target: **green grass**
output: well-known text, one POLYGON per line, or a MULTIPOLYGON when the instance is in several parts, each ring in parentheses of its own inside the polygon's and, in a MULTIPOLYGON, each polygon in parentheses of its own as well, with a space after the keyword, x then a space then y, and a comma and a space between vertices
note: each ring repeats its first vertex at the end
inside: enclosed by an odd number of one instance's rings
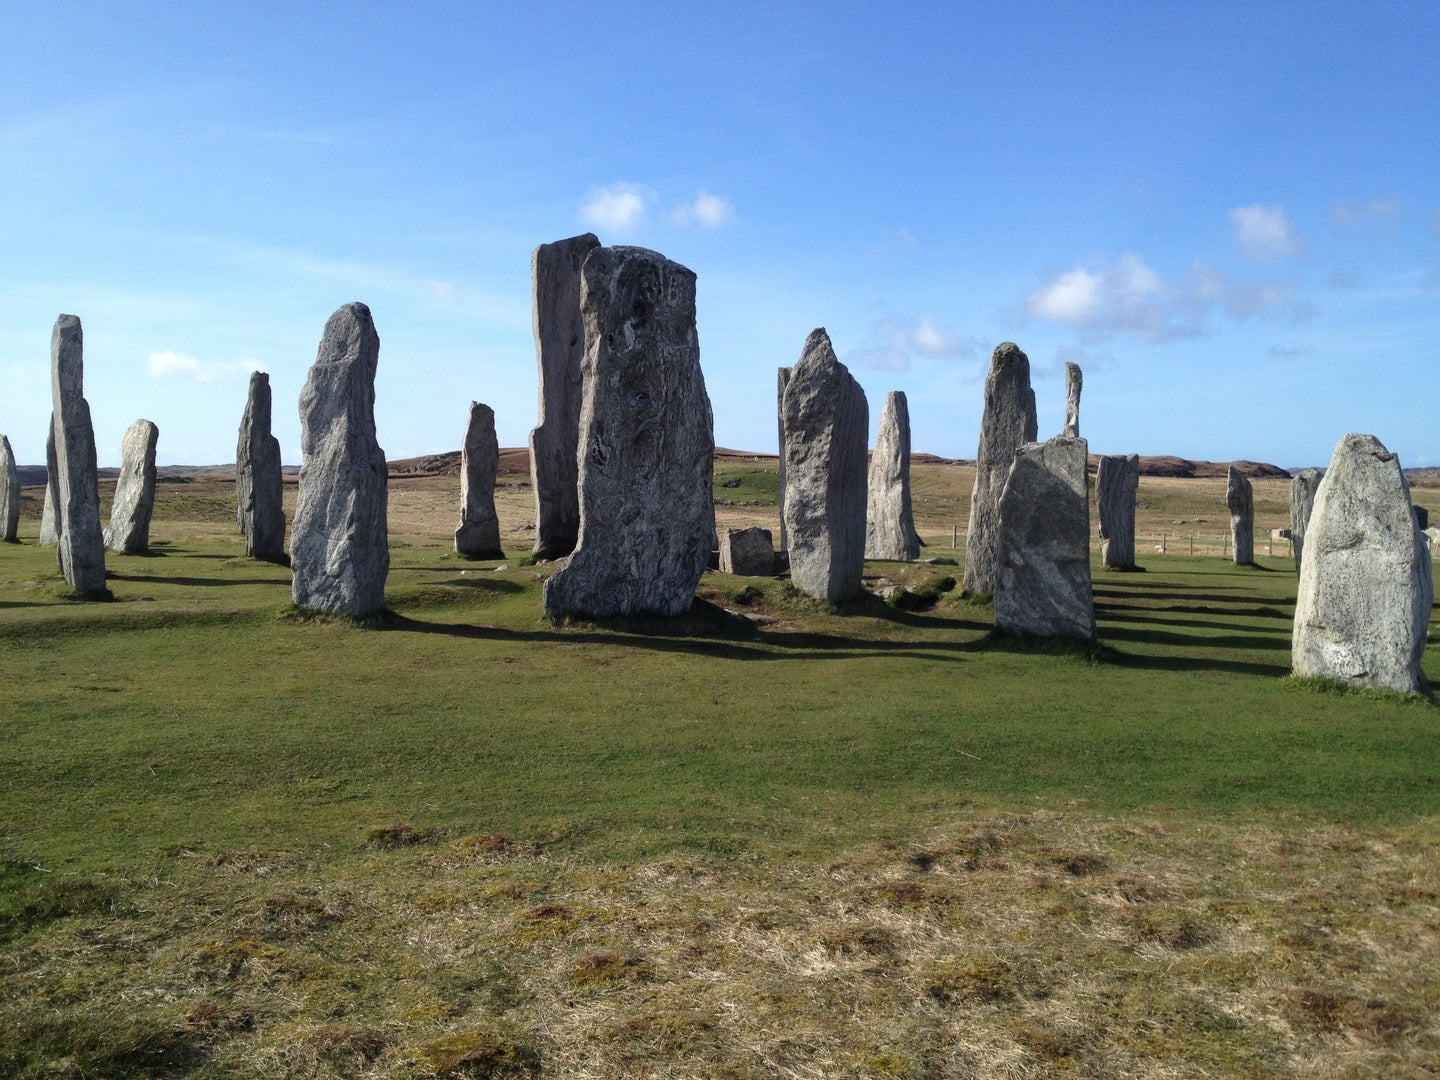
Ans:
POLYGON ((778 473, 773 465, 767 467, 761 466, 721 465, 714 470, 713 483, 715 498, 727 498, 737 505, 770 506, 778 505, 779 482, 778 473))

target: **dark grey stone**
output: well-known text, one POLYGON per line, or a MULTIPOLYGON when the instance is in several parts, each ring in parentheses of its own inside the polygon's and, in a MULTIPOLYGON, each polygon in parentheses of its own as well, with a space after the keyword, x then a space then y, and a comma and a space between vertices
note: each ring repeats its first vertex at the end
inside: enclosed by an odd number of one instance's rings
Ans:
POLYGON ((1001 494, 1020 445, 1036 441, 1037 433, 1035 398, 1031 385, 1029 359, 1014 343, 1004 342, 993 351, 985 385, 983 414, 967 533, 963 588, 967 594, 992 593, 995 589, 1001 494))
POLYGON ((1139 476, 1139 458, 1137 454, 1100 456, 1096 480, 1096 501, 1102 565, 1117 569, 1133 569, 1135 565, 1135 526, 1136 498, 1139 476))
POLYGON ((57 556, 61 572, 70 586, 78 594, 99 595, 108 592, 105 583, 105 547, 99 512, 97 460, 90 409, 83 395, 83 333, 79 317, 63 314, 57 318, 52 334, 53 461, 48 462, 54 481, 57 556))
POLYGON ((825 329, 811 331, 798 362, 790 370, 782 405, 786 478, 784 512, 792 585, 806 594, 833 604, 854 598, 862 591, 865 548, 868 420, 868 408, 863 389, 837 358, 825 329))
POLYGON ((595 248, 582 268, 581 306, 585 328, 579 462, 580 524, 577 547, 543 588, 546 614, 575 614, 596 619, 641 614, 673 616, 689 611, 699 579, 707 567, 715 537, 712 483, 714 446, 711 408, 701 368, 695 317, 695 275, 691 270, 648 249, 624 246, 595 248))
POLYGON ((246 555, 263 561, 284 562, 285 521, 283 507, 283 486, 281 454, 278 439, 272 435, 272 397, 268 374, 256 371, 251 374, 246 405, 238 435, 236 475, 237 505, 237 526, 245 539, 246 555))
POLYGON ((581 271, 586 258, 601 245, 596 235, 588 234, 537 246, 532 254, 533 324, 539 379, 539 424, 531 433, 529 441, 533 490, 536 498, 536 532, 533 555, 551 560, 568 554, 576 547, 580 522, 577 453, 582 395, 581 366, 586 347, 584 322, 581 311, 581 271))
POLYGON ((17 467, 12 448, 7 436, 0 434, 0 540, 8 542, 18 542, 18 523, 20 511, 21 489, 17 467))
POLYGON ((387 468, 383 450, 378 446, 374 418, 374 387, 380 344, 368 306, 351 302, 338 309, 327 321, 317 354, 300 397, 302 463, 291 540, 292 591, 295 604, 302 608, 357 617, 374 615, 384 610, 384 589, 389 563, 387 527, 387 468))
POLYGON ((503 559, 504 555, 501 545, 499 524, 494 502, 494 493, 499 461, 499 448, 495 428, 494 412, 488 405, 471 402, 462 449, 461 474, 461 520, 454 534, 455 551, 463 557, 475 559, 503 559))
POLYGON ((157 426, 149 420, 139 419, 128 429, 121 442, 121 466, 112 503, 110 523, 104 534, 105 547, 117 553, 136 554, 148 552, 150 525, 155 501, 157 426))
POLYGON ((877 560, 910 561, 918 558, 922 544, 913 522, 910 481, 910 459, 911 441, 907 399, 903 391, 888 392, 882 411, 875 450, 870 459, 867 484, 867 522, 865 558, 877 560))
POLYGON ((758 527, 749 527, 744 529, 728 529, 721 535, 719 553, 719 568, 721 572, 744 576, 769 576, 774 572, 775 554, 771 531, 758 527))
POLYGON ((1302 564, 1304 540, 1321 474, 1318 469, 1311 468, 1302 470, 1292 478, 1289 493, 1290 519, 1290 533, 1297 574, 1302 564))
POLYGON ((1253 491, 1250 481, 1234 467, 1230 466, 1227 473, 1226 504, 1229 509, 1233 549, 1233 560, 1236 565, 1252 565, 1254 561, 1253 541, 1254 537, 1253 491))
POLYGON ((1341 439, 1318 486, 1305 537, 1304 557, 1301 563, 1292 637, 1292 667, 1296 675, 1336 680, 1356 686, 1419 693, 1429 692, 1422 662, 1433 599, 1432 566, 1425 539, 1414 518, 1408 485, 1397 458, 1372 435, 1348 434, 1341 439))

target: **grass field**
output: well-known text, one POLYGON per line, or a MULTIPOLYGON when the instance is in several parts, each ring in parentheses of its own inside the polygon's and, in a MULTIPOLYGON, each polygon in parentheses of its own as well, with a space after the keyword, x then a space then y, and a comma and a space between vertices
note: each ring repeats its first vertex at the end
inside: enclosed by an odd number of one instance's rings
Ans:
MULTIPOLYGON (((392 483, 390 616, 370 630, 294 612, 285 569, 242 559, 224 485, 164 484, 150 557, 110 557, 112 603, 66 601, 51 550, 28 542, 0 551, 0 1075, 26 1077, 492 1077, 1429 1076, 1440 1058, 1440 709, 1421 701, 1299 684, 1287 677, 1295 576, 1286 557, 1239 569, 1220 558, 1142 552, 1146 573, 1094 575, 1102 646, 1087 651, 1015 645, 990 636, 991 610, 944 591, 928 611, 902 611, 875 598, 830 611, 776 581, 706 574, 695 611, 676 623, 552 624, 540 612, 544 566, 523 566, 529 493, 516 483, 499 494, 509 564, 462 562, 447 552, 458 499, 453 477, 392 483)), ((949 466, 916 476, 920 529, 943 556, 968 477, 949 466)), ((1212 515, 1212 482, 1141 483, 1157 524, 1212 515)), ((721 520, 767 523, 774 494, 761 470, 739 462, 721 520)), ((875 563, 867 572, 923 594, 959 568, 875 563)), ((1440 649, 1430 646, 1425 670, 1440 685, 1440 649)))

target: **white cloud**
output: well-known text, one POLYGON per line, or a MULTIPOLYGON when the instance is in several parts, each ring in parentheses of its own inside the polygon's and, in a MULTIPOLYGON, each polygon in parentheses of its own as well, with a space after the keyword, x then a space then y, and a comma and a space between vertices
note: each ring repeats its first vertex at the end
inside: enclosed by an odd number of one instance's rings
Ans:
POLYGON ((1262 206, 1258 204, 1233 208, 1229 213, 1234 232, 1233 238, 1236 248, 1247 257, 1259 261, 1268 261, 1304 254, 1305 245, 1295 232, 1281 205, 1262 206))
POLYGON ((1375 199, 1350 202, 1336 202, 1331 209, 1332 220, 1336 226, 1347 229, 1361 227, 1386 231, 1394 228, 1403 213, 1403 209, 1398 199, 1392 197, 1384 200, 1375 199))
POLYGON ((692 202, 677 207, 671 214, 671 222, 678 225, 690 225, 711 229, 720 227, 735 221, 735 211, 733 203, 728 199, 711 193, 702 189, 692 202))
POLYGON ((959 360, 973 358, 981 349, 977 339, 963 335, 949 324, 928 315, 908 319, 892 315, 875 324, 865 341, 844 356, 847 365, 876 370, 907 371, 915 358, 934 360, 959 360))
POLYGON ((649 188, 634 183, 618 182, 605 187, 591 188, 580 210, 582 218, 588 223, 604 231, 624 233, 635 230, 643 223, 649 205, 655 201, 655 193, 649 188))
POLYGON ((257 360, 245 359, 234 362, 204 362, 173 350, 148 353, 148 370, 153 377, 182 377, 201 382, 208 382, 247 374, 264 368, 257 360))

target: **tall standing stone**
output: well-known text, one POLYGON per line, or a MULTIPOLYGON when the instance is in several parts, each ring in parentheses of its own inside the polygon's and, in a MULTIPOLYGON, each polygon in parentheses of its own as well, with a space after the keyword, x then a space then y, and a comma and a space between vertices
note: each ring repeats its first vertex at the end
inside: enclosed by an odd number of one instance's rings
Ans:
POLYGON ((7 436, 0 434, 0 540, 8 542, 18 542, 18 522, 20 510, 21 490, 17 468, 12 448, 7 436))
POLYGON ((581 270, 590 253, 601 246, 596 235, 586 234, 536 247, 532 253, 533 325, 539 376, 539 423, 529 437, 532 483, 536 498, 536 536, 533 554, 549 560, 569 554, 576 546, 580 522, 577 453, 582 395, 581 367, 586 348, 585 326, 581 310, 581 270))
POLYGON ((1251 482, 1232 465, 1227 471, 1226 504, 1229 510, 1233 549, 1233 560, 1236 565, 1248 566, 1254 563, 1253 544, 1254 531, 1253 492, 1251 482))
POLYGON ((790 378, 791 368, 782 366, 778 368, 777 377, 778 473, 778 495, 780 552, 788 552, 788 535, 785 520, 786 469, 784 403, 785 390, 790 378))
POLYGON ((1063 434, 1072 437, 1079 437, 1079 412, 1083 378, 1082 370, 1078 364, 1067 361, 1065 365, 1066 383, 1066 416, 1063 434))
POLYGON ((41 545, 58 544, 58 533, 56 519, 58 471, 54 440, 54 416, 52 412, 46 438, 46 484, 43 502, 39 539, 41 545))
POLYGON ((78 594, 99 595, 105 593, 105 547, 99 512, 97 460, 90 410, 83 394, 83 334, 79 317, 63 314, 58 317, 52 332, 52 381, 55 507, 59 567, 68 584, 78 594))
POLYGON ((1037 431, 1035 396, 1030 384, 1029 358, 1013 343, 1004 342, 993 351, 984 390, 984 405, 967 534, 963 589, 970 594, 991 593, 995 590, 1000 498, 1019 446, 1036 441, 1037 431))
POLYGON ((870 459, 867 486, 867 517, 865 555, 866 559, 908 561, 918 558, 921 542, 913 521, 910 481, 910 462, 911 440, 907 400, 903 391, 888 392, 882 411, 875 450, 870 459))
POLYGON ((674 616, 689 610, 714 542, 712 412, 701 368, 695 317, 695 273, 652 250, 625 246, 596 248, 586 260, 582 272, 581 306, 585 328, 579 459, 580 525, 576 549, 544 586, 544 606, 548 615, 576 614, 596 619, 638 614, 674 616))
POLYGON ((461 454, 461 520, 454 533, 455 552, 466 558, 479 559, 503 558, 498 517, 495 510, 494 493, 499 461, 499 449, 493 409, 483 403, 471 402, 469 409, 468 421, 461 454))
POLYGON ((374 386, 380 344, 368 306, 349 302, 328 319, 317 354, 300 397, 302 463, 291 540, 292 592, 295 604, 306 609, 363 617, 382 612, 389 561, 387 526, 387 468, 383 450, 378 446, 374 418, 374 386))
POLYGON ((868 408, 863 389, 836 356, 826 331, 820 327, 809 334, 799 360, 791 370, 783 401, 784 456, 786 473, 784 516, 789 548, 792 585, 806 594, 833 604, 853 598, 861 592, 866 535, 868 408))
POLYGON ((1297 574, 1302 564, 1304 540, 1321 475, 1319 470, 1312 468, 1302 470, 1292 479, 1289 491, 1290 521, 1291 538, 1297 574))
POLYGON ((238 434, 236 476, 237 508, 237 526, 245 539, 246 555, 259 560, 284 562, 285 521, 283 507, 283 483, 281 454, 278 439, 272 435, 272 396, 268 373, 256 371, 251 373, 246 406, 238 434))
POLYGON ((1433 599, 1432 561, 1413 515, 1409 489, 1397 458, 1372 435, 1348 434, 1341 439, 1317 488, 1305 536, 1292 635, 1292 664, 1295 675, 1332 679, 1362 687, 1424 693, 1429 689, 1421 664, 1433 599))
POLYGON ((1133 569, 1135 565, 1135 519, 1139 472, 1139 458, 1137 454, 1100 456, 1096 479, 1096 501, 1102 566, 1118 569, 1133 569))
POLYGON ((1009 634, 1042 638, 1059 637, 1090 641, 1096 637, 1089 554, 1089 516, 1087 482, 1088 445, 1083 439, 1058 435, 1044 443, 1028 443, 1019 448, 1001 496, 999 542, 994 600, 996 629, 1009 634))
POLYGON ((105 546, 111 551, 128 554, 148 552, 150 526, 156 491, 156 448, 158 440, 158 428, 151 420, 139 419, 128 429, 121 442, 121 466, 114 494, 110 524, 104 534, 105 546))

